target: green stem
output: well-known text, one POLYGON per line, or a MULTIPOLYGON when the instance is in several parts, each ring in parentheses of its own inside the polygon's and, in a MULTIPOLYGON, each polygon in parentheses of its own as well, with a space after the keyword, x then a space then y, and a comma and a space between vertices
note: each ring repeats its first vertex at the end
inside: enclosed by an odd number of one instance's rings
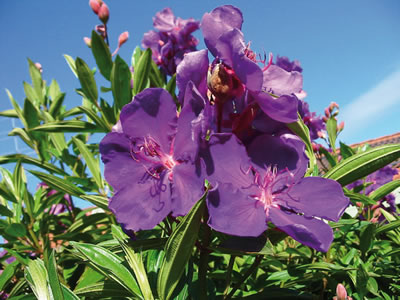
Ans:
MULTIPOLYGON (((211 228, 204 221, 205 228, 201 246, 200 249, 199 274, 198 272, 199 286, 199 299, 203 300, 207 300, 208 299, 207 294, 207 272, 208 266, 209 250, 206 248, 208 247, 210 243, 211 233, 211 228)), ((206 207, 205 210, 203 220, 208 220, 208 212, 206 207)))
POLYGON ((239 281, 235 284, 230 292, 227 297, 223 298, 226 299, 224 300, 231 299, 235 293, 246 280, 251 276, 254 271, 256 271, 263 258, 263 255, 257 255, 253 263, 247 271, 239 281))
POLYGON ((235 255, 231 255, 230 258, 227 270, 226 277, 226 287, 224 291, 224 297, 226 297, 228 293, 230 287, 232 272, 234 264, 235 259, 236 257, 235 255))

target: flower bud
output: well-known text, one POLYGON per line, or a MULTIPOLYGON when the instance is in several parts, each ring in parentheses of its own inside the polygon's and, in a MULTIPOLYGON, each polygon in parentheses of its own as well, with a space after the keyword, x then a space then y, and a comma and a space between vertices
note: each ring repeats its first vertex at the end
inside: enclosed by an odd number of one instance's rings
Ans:
POLYGON ((89 3, 89 4, 93 11, 96 15, 99 13, 100 8, 102 4, 102 0, 90 0, 89 3))
POLYGON ((91 39, 87 37, 84 37, 83 39, 86 45, 90 48, 91 48, 91 39))
POLYGON ((109 18, 109 10, 107 5, 103 2, 103 3, 100 8, 98 14, 99 19, 104 23, 102 24, 106 24, 109 18))
POLYGON ((330 112, 329 108, 326 108, 325 111, 325 115, 328 119, 330 116, 330 112))
POLYGON ((128 31, 124 31, 126 32, 121 33, 118 40, 118 47, 120 47, 128 40, 129 36, 129 32, 128 31))
POLYGON ((337 130, 339 132, 341 132, 344 128, 344 121, 343 121, 338 125, 337 130))
POLYGON ((96 24, 95 29, 100 35, 101 36, 104 38, 106 37, 106 30, 104 25, 102 23, 101 25, 97 25, 96 24))
POLYGON ((347 300, 347 292, 345 288, 342 284, 339 283, 337 286, 336 291, 336 295, 337 295, 336 299, 339 300, 347 300))
POLYGON ((34 64, 36 68, 40 71, 41 74, 43 70, 42 68, 42 65, 39 63, 37 62, 34 64))

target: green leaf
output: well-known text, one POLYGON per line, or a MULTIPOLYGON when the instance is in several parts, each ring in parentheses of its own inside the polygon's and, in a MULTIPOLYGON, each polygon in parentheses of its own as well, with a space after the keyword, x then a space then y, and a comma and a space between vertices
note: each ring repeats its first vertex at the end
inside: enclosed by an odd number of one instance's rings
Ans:
POLYGON ((29 68, 29 72, 32 80, 32 84, 38 100, 39 100, 40 103, 44 103, 43 86, 43 82, 41 74, 39 70, 32 61, 28 58, 29 68))
POLYGON ((390 145, 386 145, 374 148, 364 152, 356 154, 344 160, 326 173, 324 177, 336 180, 343 186, 344 186, 366 176, 394 161, 400 157, 400 144, 392 144, 390 145))
POLYGON ((170 299, 177 284, 184 271, 186 265, 191 255, 195 242, 196 242, 201 222, 201 218, 204 210, 205 194, 193 207, 189 213, 185 216, 171 235, 168 240, 165 249, 166 253, 159 274, 158 273, 157 288, 158 294, 161 300, 165 300, 170 299))
POLYGON ((374 238, 375 230, 376 226, 374 225, 376 224, 370 223, 362 229, 360 236, 360 250, 364 258, 367 253, 369 249, 370 249, 374 238))
POLYGON ((122 60, 118 54, 112 67, 111 76, 111 84, 112 92, 114 99, 114 103, 116 107, 120 110, 121 108, 132 100, 131 88, 130 84, 131 80, 131 73, 129 67, 123 59, 122 60))
POLYGON ((334 118, 336 117, 331 117, 327 120, 326 125, 326 127, 330 144, 332 149, 335 151, 336 147, 335 147, 337 135, 337 120, 334 118))
POLYGON ((107 211, 109 210, 108 207, 108 198, 98 195, 81 195, 80 198, 81 198, 88 201, 101 208, 107 211))
POLYGON ((27 125, 28 130, 29 128, 33 128, 39 125, 40 122, 39 121, 38 112, 36 108, 32 103, 31 101, 25 99, 23 111, 24 117, 28 126, 27 125))
POLYGON ((25 277, 29 284, 32 290, 38 299, 43 300, 50 300, 51 298, 47 285, 48 281, 48 275, 46 269, 42 260, 39 258, 30 261, 28 265, 25 269, 25 277))
POLYGON ((28 99, 33 103, 37 105, 40 103, 39 98, 38 98, 34 89, 29 83, 25 82, 23 82, 24 90, 27 99, 28 99))
POLYGON ((90 108, 83 106, 79 106, 78 108, 84 113, 99 127, 105 132, 107 133, 107 132, 111 131, 112 126, 109 125, 105 120, 98 116, 96 112, 90 108))
POLYGON ((101 108, 101 112, 103 116, 108 123, 109 124, 113 125, 117 123, 115 113, 113 109, 105 100, 101 98, 100 106, 101 108))
POLYGON ((137 67, 136 66, 139 60, 142 55, 143 51, 142 50, 138 45, 134 50, 133 55, 132 53, 131 64, 133 67, 137 67))
POLYGON ((61 92, 60 88, 56 80, 54 79, 53 79, 49 87, 48 92, 49 95, 53 101, 60 96, 61 92))
POLYGON ((104 185, 101 174, 100 167, 98 160, 95 159, 94 155, 93 155, 82 141, 74 137, 73 136, 72 140, 77 147, 78 147, 79 151, 83 157, 89 169, 92 174, 95 181, 97 185, 100 189, 104 189, 104 185))
POLYGON ((134 70, 133 87, 133 91, 134 95, 135 95, 142 91, 146 86, 149 79, 149 74, 151 67, 151 65, 152 55, 150 47, 144 51, 139 60, 135 65, 134 70))
POLYGON ((150 83, 152 87, 164 87, 165 83, 165 77, 161 72, 156 64, 152 59, 151 61, 151 67, 149 75, 150 81, 150 83))
POLYGON ((98 92, 97 85, 95 80, 94 77, 93 73, 88 66, 82 59, 78 57, 75 62, 78 78, 81 84, 83 92, 86 96, 86 98, 90 100, 93 104, 97 104, 98 92))
POLYGON ((112 230, 114 238, 118 240, 119 243, 125 254, 126 259, 129 265, 133 271, 138 281, 139 286, 145 300, 152 300, 154 299, 143 262, 142 255, 137 253, 127 245, 126 240, 127 242, 127 237, 122 231, 122 230, 115 225, 112 225, 112 230))
POLYGON ((110 251, 102 247, 96 245, 84 243, 70 242, 75 249, 87 259, 100 269, 107 270, 107 274, 110 278, 119 283, 141 299, 142 297, 139 288, 135 279, 125 266, 122 264, 122 260, 116 255, 110 251))
POLYGON ((295 134, 304 142, 306 147, 305 152, 309 159, 309 166, 306 175, 310 175, 314 173, 314 168, 317 164, 310 138, 309 130, 302 120, 301 116, 298 113, 298 120, 295 122, 287 124, 288 128, 295 134))
POLYGON ((9 90, 7 89, 6 88, 6 92, 13 106, 15 111, 18 116, 18 117, 24 126, 24 127, 28 127, 22 111, 20 107, 13 97, 9 90))
POLYGON ((19 136, 30 148, 34 148, 34 144, 31 138, 28 134, 25 129, 21 128, 13 128, 9 133, 8 135, 11 136, 19 136))
POLYGON ((111 72, 111 71, 113 64, 111 54, 109 48, 100 35, 98 35, 93 29, 91 37, 91 49, 97 65, 101 74, 108 80, 110 80, 111 72))
POLYGON ((356 202, 360 202, 367 205, 372 205, 376 204, 376 201, 365 195, 360 193, 356 193, 349 190, 345 188, 343 188, 344 193, 347 198, 348 196, 354 205, 356 202))
POLYGON ((57 173, 57 174, 66 175, 65 171, 47 162, 39 160, 23 154, 14 154, 10 155, 0 156, 0 164, 4 164, 13 163, 20 161, 23 163, 34 165, 39 167, 50 172, 57 173))
POLYGON ((9 281, 14 277, 16 269, 19 263, 16 261, 15 261, 10 264, 7 265, 4 269, 0 277, 0 291, 4 290, 4 288, 9 281))
MULTIPOLYGON (((67 287, 65 285, 61 284, 62 293, 65 300, 80 300, 80 298, 73 292, 67 287)), ((55 298, 53 299, 57 299, 59 298, 55 298)))
POLYGON ((10 210, 5 206, 1 204, 0 205, 0 215, 2 216, 11 217, 9 218, 13 217, 13 212, 10 210))
POLYGON ((345 159, 355 154, 354 150, 349 146, 341 142, 339 142, 340 144, 340 149, 341 157, 342 155, 343 159, 345 159))
POLYGON ((400 180, 394 180, 380 187, 372 192, 369 196, 371 199, 377 201, 381 199, 395 190, 400 187, 400 180))
POLYGON ((70 132, 74 133, 79 132, 104 132, 104 129, 99 127, 94 124, 88 122, 77 120, 70 120, 66 121, 57 121, 49 123, 44 124, 31 129, 31 131, 55 132, 70 132))
POLYGON ((119 284, 109 281, 103 281, 98 282, 82 287, 80 287, 74 290, 75 294, 81 296, 85 296, 89 297, 93 299, 102 299, 106 297, 110 297, 110 300, 117 295, 121 297, 129 297, 130 293, 121 288, 119 284))
POLYGON ((67 63, 74 75, 78 78, 77 70, 76 69, 75 60, 70 56, 66 54, 63 55, 67 63))
POLYGON ((400 220, 396 220, 384 225, 378 227, 375 231, 376 234, 380 234, 383 233, 396 229, 400 227, 400 220))
POLYGON ((334 157, 329 151, 322 147, 320 147, 319 152, 323 154, 330 165, 332 167, 334 167, 336 165, 336 161, 334 157))
POLYGON ((25 226, 19 223, 15 223, 8 225, 5 229, 5 233, 6 233, 14 237, 24 237, 28 234, 27 233, 25 226))
POLYGON ((52 292, 54 299, 57 299, 64 300, 64 296, 62 291, 61 289, 61 285, 58 277, 57 268, 56 262, 54 254, 54 248, 51 252, 50 256, 48 257, 47 268, 48 273, 49 277, 49 282, 52 292))
POLYGON ((67 194, 73 195, 78 197, 83 194, 85 194, 85 193, 82 189, 62 178, 49 174, 44 173, 37 171, 30 170, 29 172, 36 176, 37 177, 42 181, 43 181, 49 186, 59 191, 61 191, 67 194))
POLYGON ((49 113, 55 118, 57 117, 63 104, 64 99, 66 94, 64 93, 60 93, 54 98, 52 98, 52 101, 49 109, 49 113))
POLYGON ((0 116, 12 118, 18 118, 18 115, 15 109, 11 109, 3 111, 0 112, 0 116))

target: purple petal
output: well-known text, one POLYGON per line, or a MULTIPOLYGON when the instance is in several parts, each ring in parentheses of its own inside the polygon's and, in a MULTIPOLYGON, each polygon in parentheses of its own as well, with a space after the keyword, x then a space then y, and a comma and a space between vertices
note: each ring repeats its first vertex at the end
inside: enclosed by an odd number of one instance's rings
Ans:
POLYGON ((157 13, 153 19, 153 26, 157 29, 162 32, 167 32, 173 30, 175 26, 175 17, 171 9, 169 8, 164 8, 163 10, 157 13))
POLYGON ((259 201, 249 196, 247 192, 245 193, 241 190, 237 189, 235 185, 229 184, 221 184, 215 189, 208 192, 207 204, 210 217, 208 223, 212 228, 218 231, 233 235, 242 236, 258 236, 264 232, 267 228, 266 215, 263 207, 259 201))
POLYGON ((297 121, 298 115, 297 116, 298 103, 298 99, 294 96, 285 95, 278 98, 275 98, 265 92, 261 91, 262 92, 253 93, 253 97, 255 98, 258 103, 260 107, 268 116, 277 121, 285 123, 289 123, 297 121))
POLYGON ((209 142, 211 155, 212 157, 214 170, 208 178, 213 185, 216 182, 231 183, 238 188, 247 187, 251 186, 253 183, 251 174, 249 174, 251 165, 245 148, 235 136, 231 134, 220 133, 211 135, 209 142))
POLYGON ((319 177, 306 177, 288 189, 287 192, 283 192, 276 197, 279 199, 279 204, 287 208, 303 214, 309 217, 314 217, 314 216, 337 222, 340 218, 349 204, 349 199, 345 197, 342 188, 340 184, 333 180, 319 177))
POLYGON ((195 164, 191 162, 187 162, 176 166, 173 169, 172 199, 172 210, 173 216, 182 216, 187 214, 195 203, 201 198, 204 192, 204 176, 201 171, 199 167, 195 164))
POLYGON ((119 190, 110 200, 109 207, 116 216, 118 222, 124 224, 126 229, 135 231, 151 229, 161 222, 171 211, 171 201, 170 197, 171 193, 170 187, 170 183, 167 172, 163 172, 160 179, 154 178, 147 174, 143 178, 141 181, 136 181, 132 180, 131 184, 119 190))
POLYGON ((194 161, 198 151, 199 144, 199 140, 200 136, 196 132, 194 127, 195 121, 204 108, 205 106, 205 101, 196 88, 192 82, 189 82, 186 91, 184 99, 185 99, 184 105, 178 119, 177 133, 175 137, 174 146, 174 158, 177 159, 181 158, 186 159, 189 157, 194 161))
POLYGON ((298 93, 301 92, 303 84, 303 79, 302 74, 297 71, 289 72, 275 65, 271 65, 265 72, 264 70, 263 86, 264 90, 265 90, 279 96, 282 95, 290 95, 294 93, 298 93))
POLYGON ((327 252, 333 240, 333 233, 331 227, 327 224, 320 220, 309 218, 285 211, 283 211, 277 208, 271 207, 269 217, 270 221, 297 241, 303 244, 322 252, 327 252))
MULTIPOLYGON (((305 146, 301 140, 292 134, 285 134, 281 136, 272 136, 265 134, 255 138, 249 146, 247 150, 253 163, 262 168, 269 167, 277 167, 278 172, 288 170, 281 176, 288 176, 288 172, 291 174, 291 181, 297 182, 299 179, 303 177, 308 165, 308 159, 304 152, 305 146)), ((275 187, 277 191, 283 186, 275 187)))
POLYGON ((118 189, 133 185, 131 183, 139 180, 145 172, 144 167, 133 159, 130 153, 131 153, 130 141, 123 133, 111 132, 104 137, 100 143, 99 148, 102 160, 105 165, 104 175, 107 181, 113 188, 118 189))
POLYGON ((187 53, 184 57, 182 61, 177 68, 177 72, 176 83, 179 90, 179 99, 182 104, 183 102, 183 98, 185 94, 186 86, 189 81, 192 81, 201 94, 201 95, 206 96, 207 90, 207 75, 209 63, 207 50, 194 51, 196 52, 187 53))
POLYGON ((208 48, 213 55, 216 56, 218 52, 215 47, 218 38, 224 33, 234 28, 241 29, 243 19, 241 11, 237 8, 233 6, 229 5, 219 7, 215 8, 211 13, 205 13, 201 21, 201 27, 205 42, 208 48))
POLYGON ((244 85, 251 91, 260 91, 263 83, 263 75, 262 71, 258 65, 247 57, 244 51, 246 47, 242 33, 239 29, 234 29, 225 33, 217 40, 216 47, 220 59, 225 63, 234 69, 235 73, 244 85))
POLYGON ((158 143, 163 153, 170 154, 171 135, 175 134, 176 118, 176 107, 170 94, 162 88, 149 88, 135 96, 134 100, 130 103, 124 106, 121 112, 120 116, 123 132, 132 138, 151 137, 158 143))

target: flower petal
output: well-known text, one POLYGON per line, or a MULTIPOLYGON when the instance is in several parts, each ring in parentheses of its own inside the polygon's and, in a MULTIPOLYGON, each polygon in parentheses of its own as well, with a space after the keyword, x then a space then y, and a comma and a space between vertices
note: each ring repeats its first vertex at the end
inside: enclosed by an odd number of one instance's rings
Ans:
POLYGON ((265 92, 261 91, 262 92, 252 93, 254 97, 258 103, 260 107, 268 116, 277 121, 285 123, 289 123, 297 121, 298 115, 297 116, 298 103, 298 99, 294 96, 285 95, 278 98, 275 98, 265 92))
POLYGON ((229 184, 221 184, 213 190, 209 191, 207 199, 208 210, 210 215, 208 223, 212 228, 218 231, 233 235, 242 236, 258 236, 264 232, 267 228, 266 215, 263 207, 258 200, 253 199, 246 193, 236 188, 235 185, 229 184))
POLYGON ((279 96, 284 95, 289 95, 301 92, 303 84, 303 79, 302 74, 296 71, 289 72, 275 65, 271 65, 264 73, 263 82, 263 87, 267 92, 271 92, 274 94, 279 96))
POLYGON ((233 6, 229 5, 226 5, 215 8, 211 13, 205 13, 201 21, 201 27, 205 42, 208 48, 213 55, 217 57, 218 52, 215 48, 216 42, 219 37, 225 32, 229 31, 231 29, 236 28, 241 29, 243 21, 243 17, 241 11, 237 8, 233 6))
POLYGON ((176 106, 171 96, 166 90, 159 88, 148 88, 135 96, 134 100, 130 103, 124 106, 121 112, 120 116, 123 132, 132 138, 152 137, 159 145, 163 153, 170 154, 171 135, 175 134, 176 120, 176 106))
POLYGON ((288 193, 282 193, 277 196, 279 200, 279 204, 310 217, 314 216, 337 222, 340 218, 349 204, 349 199, 345 197, 342 188, 339 183, 333 180, 319 177, 306 177, 288 189, 288 193))
POLYGON ((287 211, 284 211, 278 208, 271 207, 270 210, 269 217, 270 221, 293 238, 294 239, 303 244, 322 252, 327 252, 333 240, 333 233, 331 227, 323 221, 298 215, 287 211))
POLYGON ((147 174, 147 172, 140 182, 132 180, 131 184, 119 190, 110 200, 109 207, 116 216, 118 222, 123 224, 127 230, 131 230, 135 231, 152 229, 164 219, 171 212, 171 203, 170 194, 171 196, 170 184, 167 172, 160 173, 160 179, 154 178, 147 174))

